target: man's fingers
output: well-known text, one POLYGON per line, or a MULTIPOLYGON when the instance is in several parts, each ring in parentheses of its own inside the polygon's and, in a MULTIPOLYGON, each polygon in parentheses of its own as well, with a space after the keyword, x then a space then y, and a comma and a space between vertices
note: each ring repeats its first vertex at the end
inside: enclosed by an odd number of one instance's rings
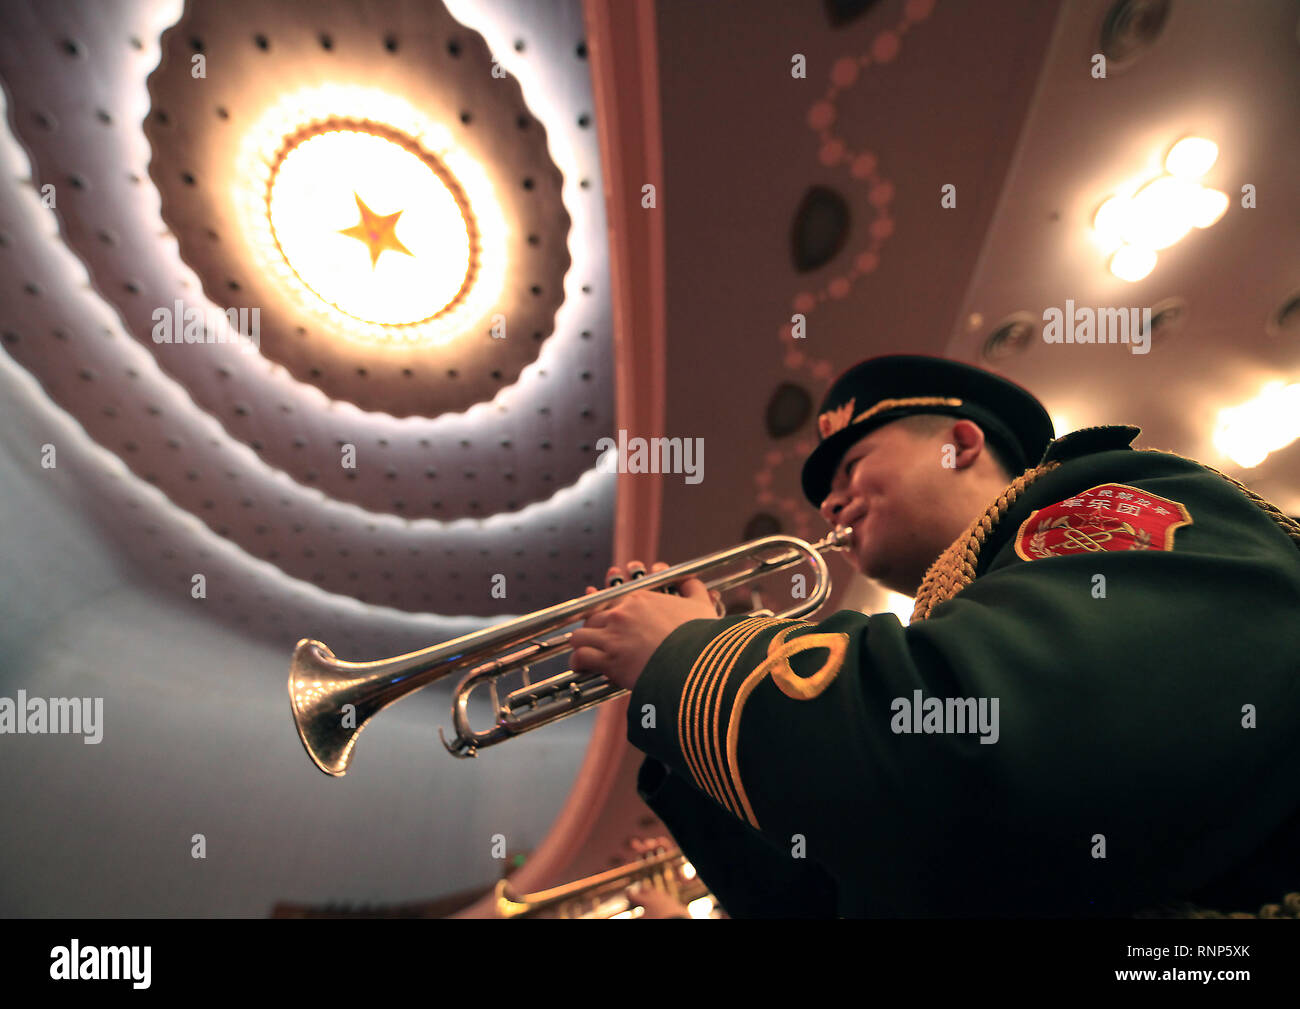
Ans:
MULTIPOLYGON (((600 649, 589 645, 573 649, 569 662, 571 669, 578 671, 592 671, 599 672, 609 664, 610 659, 608 655, 600 649)), ((580 632, 575 632, 575 636, 580 632)))
POLYGON ((699 598, 706 600, 710 600, 710 596, 709 592, 704 584, 700 579, 694 577, 685 579, 677 585, 681 596, 691 599, 699 598))

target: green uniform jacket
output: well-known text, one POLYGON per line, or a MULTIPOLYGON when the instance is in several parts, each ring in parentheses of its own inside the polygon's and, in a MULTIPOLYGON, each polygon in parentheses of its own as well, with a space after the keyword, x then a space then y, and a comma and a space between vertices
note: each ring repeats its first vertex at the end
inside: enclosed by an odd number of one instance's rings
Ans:
POLYGON ((1125 914, 1173 899, 1193 899, 1229 910, 1252 910, 1300 885, 1300 551, 1280 526, 1231 484, 1188 459, 1128 447, 1138 429, 1103 426, 1053 441, 1043 459, 1062 463, 1029 484, 987 537, 972 584, 908 627, 891 614, 835 613, 819 623, 738 616, 684 623, 657 648, 631 695, 628 739, 647 754, 638 788, 732 917, 1125 914))

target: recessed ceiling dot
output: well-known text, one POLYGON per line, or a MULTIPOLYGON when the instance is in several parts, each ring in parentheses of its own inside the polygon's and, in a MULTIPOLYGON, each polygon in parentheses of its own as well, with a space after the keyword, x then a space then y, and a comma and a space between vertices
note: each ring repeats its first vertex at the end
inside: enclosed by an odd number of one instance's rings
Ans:
POLYGON ((517 128, 522 130, 528 128, 531 121, 529 117, 525 115, 519 115, 516 120, 517 128))
POLYGON ((580 59, 586 59, 588 52, 587 47, 585 42, 581 41, 575 46, 575 55, 580 59))
POLYGON ((62 47, 65 54, 72 57, 81 57, 84 53, 84 47, 76 40, 69 38, 65 38, 62 43, 62 47))
POLYGON ((457 57, 461 54, 461 49, 459 42, 455 39, 448 40, 447 49, 450 56, 457 57))
POLYGON ((590 124, 590 115, 584 114, 579 116, 577 122, 578 126, 582 128, 587 128, 590 124))
POLYGON ((229 119, 229 111, 223 106, 218 106, 215 111, 217 116, 222 119, 225 120, 229 119))
POLYGON ((328 51, 333 49, 333 41, 331 36, 323 33, 319 37, 319 42, 322 48, 328 51))
POLYGON ((590 330, 583 330, 580 334, 581 338, 586 339, 590 339, 592 335, 590 330))
POLYGON ((398 40, 396 36, 390 34, 384 38, 384 46, 387 51, 391 53, 397 52, 398 48, 398 40))
POLYGON ((535 185, 534 181, 531 177, 527 177, 522 180, 523 189, 530 191, 534 189, 535 185))
POLYGON ((525 49, 525 41, 522 39, 516 39, 514 43, 514 47, 517 52, 523 52, 525 49))
POLYGON ((111 124, 112 118, 110 114, 102 108, 97 110, 96 116, 99 121, 104 124, 111 124))
POLYGON ((270 46, 269 41, 265 35, 259 34, 254 36, 253 42, 256 46, 263 51, 268 51, 270 46))
POLYGON ((527 235, 527 243, 532 246, 536 246, 540 244, 540 239, 538 235, 534 234, 527 235))

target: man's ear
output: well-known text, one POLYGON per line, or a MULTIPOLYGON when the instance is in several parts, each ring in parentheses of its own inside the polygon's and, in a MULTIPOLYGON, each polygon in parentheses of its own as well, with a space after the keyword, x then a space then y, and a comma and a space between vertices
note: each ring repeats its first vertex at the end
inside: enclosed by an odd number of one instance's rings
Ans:
POLYGON ((955 469, 964 469, 974 464, 985 451, 986 445, 983 430, 975 423, 967 419, 960 419, 951 428, 950 437, 956 450, 955 469))

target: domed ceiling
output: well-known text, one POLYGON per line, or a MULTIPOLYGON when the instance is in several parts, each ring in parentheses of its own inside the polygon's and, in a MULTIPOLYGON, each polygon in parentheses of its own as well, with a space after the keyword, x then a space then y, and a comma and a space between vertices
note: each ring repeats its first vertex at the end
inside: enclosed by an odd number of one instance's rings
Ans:
POLYGON ((367 11, 355 4, 118 0, 66 9, 15 8, 0 53, 9 127, 0 141, 11 185, 4 187, 0 239, 7 301, 19 308, 3 333, 3 349, 35 379, 30 395, 51 400, 76 424, 52 439, 69 493, 89 500, 102 527, 163 591, 206 600, 216 613, 282 641, 331 632, 341 654, 371 657, 431 642, 430 633, 534 609, 576 594, 608 565, 615 476, 596 473, 596 442, 613 428, 607 237, 580 6, 520 8, 509 18, 462 4, 395 2, 367 11))

